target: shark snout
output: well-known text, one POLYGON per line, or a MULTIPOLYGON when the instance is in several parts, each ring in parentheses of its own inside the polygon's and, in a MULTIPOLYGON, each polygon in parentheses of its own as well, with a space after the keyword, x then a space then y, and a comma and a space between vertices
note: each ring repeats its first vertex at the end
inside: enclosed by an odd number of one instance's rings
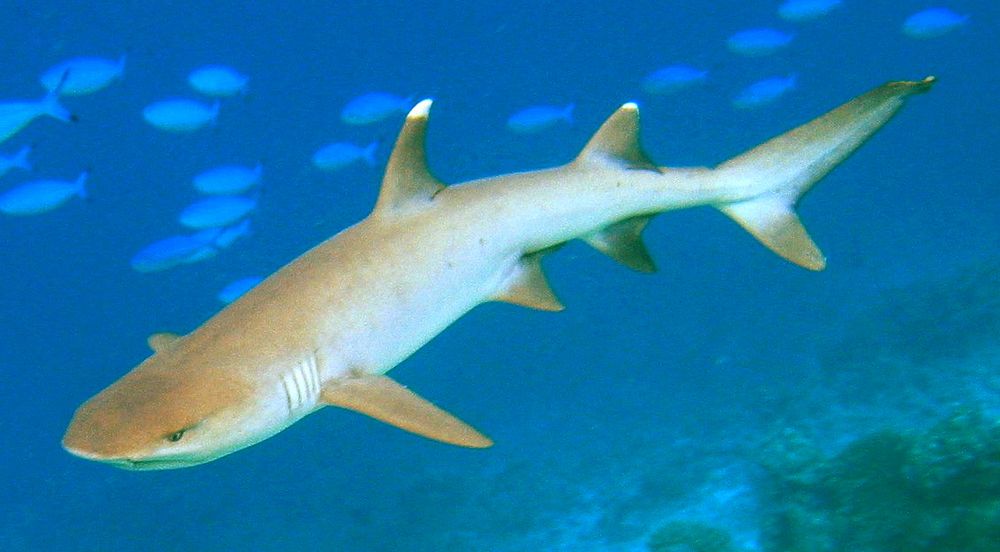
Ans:
POLYGON ((84 459, 108 464, 127 469, 144 469, 143 462, 128 457, 102 452, 94 448, 86 439, 81 439, 79 431, 74 432, 72 423, 62 440, 62 445, 65 450, 73 455, 84 459))
POLYGON ((104 455, 91 451, 85 448, 68 443, 65 437, 62 442, 63 448, 68 452, 76 456, 89 460, 102 461, 106 459, 104 455))
POLYGON ((85 403, 77 410, 69 424, 62 438, 61 444, 66 451, 81 458, 104 462, 114 461, 129 458, 131 450, 122 439, 121 425, 113 423, 118 417, 114 410, 100 408, 100 402, 92 400, 85 403))
POLYGON ((87 438, 86 434, 78 420, 74 418, 67 429, 61 441, 62 447, 68 452, 74 455, 85 459, 92 460, 102 461, 108 456, 95 449, 92 439, 87 438))

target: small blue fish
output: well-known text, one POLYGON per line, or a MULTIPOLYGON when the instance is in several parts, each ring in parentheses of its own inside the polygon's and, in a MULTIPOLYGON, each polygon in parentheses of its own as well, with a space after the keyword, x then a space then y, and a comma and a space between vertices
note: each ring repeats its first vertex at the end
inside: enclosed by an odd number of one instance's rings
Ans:
POLYGON ((250 78, 231 67, 223 65, 206 65, 193 70, 188 76, 188 83, 193 89, 202 94, 213 97, 230 97, 245 93, 250 78))
POLYGON ((213 243, 220 233, 220 229, 215 228, 188 235, 177 235, 162 239, 149 244, 138 251, 130 260, 131 267, 138 272, 147 273, 163 271, 181 264, 188 264, 209 258, 218 253, 213 243))
POLYGON ((906 19, 902 27, 902 32, 907 36, 917 39, 928 39, 942 36, 966 24, 969 19, 969 15, 961 15, 947 8, 931 8, 913 14, 906 19))
POLYGON ((193 178, 193 187, 201 193, 209 195, 234 195, 241 194, 251 189, 260 182, 262 174, 262 165, 258 164, 254 167, 250 167, 239 165, 223 165, 201 172, 193 178))
POLYGON ((231 282, 225 286, 218 292, 217 296, 218 300, 226 304, 233 302, 260 283, 263 279, 261 277, 253 276, 239 279, 231 282))
POLYGON ((231 227, 205 229, 190 235, 177 235, 156 241, 144 247, 130 259, 130 264, 136 271, 145 273, 162 271, 183 264, 190 264, 211 258, 218 254, 220 250, 227 248, 239 238, 250 233, 250 220, 245 220, 231 227))
POLYGON ((793 34, 769 28, 754 28, 740 31, 730 36, 727 40, 727 47, 731 52, 748 57, 758 57, 770 55, 786 47, 794 38, 793 34))
POLYGON ((738 93, 732 102, 735 108, 748 109, 759 107, 773 102, 797 86, 797 75, 792 74, 787 76, 778 76, 764 79, 751 84, 738 93))
POLYGON ((257 206, 256 198, 241 196, 213 196, 196 201, 183 209, 178 219, 181 224, 189 228, 195 229, 218 228, 232 225, 252 212, 257 206))
POLYGON ((349 142, 336 142, 325 145, 315 152, 312 157, 312 164, 320 170, 329 171, 341 169, 360 161, 370 166, 374 166, 377 162, 375 156, 379 144, 378 140, 363 147, 349 142))
POLYGON ((47 116, 66 122, 74 121, 74 117, 68 110, 59 103, 59 95, 62 89, 58 88, 50 92, 41 99, 33 101, 10 101, 0 103, 0 143, 5 141, 28 125, 38 117, 47 116))
POLYGON ((365 125, 379 122, 394 115, 407 112, 412 106, 413 102, 412 98, 408 98, 385 92, 371 92, 357 97, 348 102, 342 110, 340 115, 343 122, 353 125, 365 125))
POLYGON ((828 13, 842 4, 841 0, 786 0, 778 9, 778 13, 781 18, 787 21, 794 22, 803 22, 818 19, 828 14, 828 13))
POLYGON ((522 134, 536 133, 550 128, 559 123, 572 124, 575 105, 571 103, 565 106, 543 105, 533 106, 517 111, 508 118, 506 125, 509 130, 522 134))
POLYGON ((26 145, 14 154, 9 156, 5 155, 0 155, 0 178, 13 169, 20 169, 26 171, 32 171, 32 166, 28 158, 32 150, 31 145, 26 145))
POLYGON ((238 223, 229 227, 223 228, 214 241, 215 248, 225 249, 229 247, 240 238, 251 234, 251 221, 248 219, 244 219, 238 223))
POLYGON ((200 129, 207 125, 215 123, 219 110, 219 101, 209 104, 193 100, 176 98, 159 101, 148 105, 143 111, 143 117, 149 124, 163 131, 182 133, 192 132, 200 129))
POLYGON ((656 95, 672 93, 706 81, 708 71, 685 65, 673 65, 658 69, 645 77, 642 84, 643 89, 648 93, 656 95))
POLYGON ((47 180, 38 180, 22 184, 0 195, 0 212, 10 215, 22 216, 39 214, 51 211, 66 203, 70 199, 75 196, 85 199, 87 195, 85 185, 89 174, 83 171, 75 181, 47 180))
POLYGON ((40 82, 47 90, 52 91, 59 87, 61 80, 65 78, 65 82, 59 91, 62 96, 76 96, 90 94, 105 88, 115 81, 121 79, 124 73, 126 58, 124 54, 117 60, 95 57, 78 57, 65 60, 51 67, 41 75, 40 82))

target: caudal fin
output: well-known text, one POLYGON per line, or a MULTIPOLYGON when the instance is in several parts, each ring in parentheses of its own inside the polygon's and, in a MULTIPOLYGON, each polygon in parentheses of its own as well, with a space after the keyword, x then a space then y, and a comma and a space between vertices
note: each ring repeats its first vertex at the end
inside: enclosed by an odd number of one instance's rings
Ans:
POLYGON ((78 177, 75 181, 74 184, 76 192, 76 195, 82 199, 88 199, 89 195, 86 186, 89 175, 89 171, 83 171, 78 177))
POLYGON ((935 80, 933 76, 919 81, 890 82, 872 90, 797 128, 776 137, 718 166, 714 172, 719 179, 731 181, 734 188, 751 189, 755 191, 750 198, 713 205, 739 224, 773 252, 794 263, 812 270, 822 270, 825 266, 825 258, 802 225, 795 211, 796 204, 814 184, 845 159, 893 117, 908 96, 929 90, 935 80))
POLYGON ((9 161, 11 167, 15 167, 27 171, 33 170, 33 166, 29 158, 33 148, 31 145, 24 145, 9 161))
POLYGON ((70 122, 75 120, 75 116, 66 108, 60 103, 60 97, 71 72, 67 69, 62 75, 56 87, 49 91, 41 100, 42 113, 65 122, 70 122))

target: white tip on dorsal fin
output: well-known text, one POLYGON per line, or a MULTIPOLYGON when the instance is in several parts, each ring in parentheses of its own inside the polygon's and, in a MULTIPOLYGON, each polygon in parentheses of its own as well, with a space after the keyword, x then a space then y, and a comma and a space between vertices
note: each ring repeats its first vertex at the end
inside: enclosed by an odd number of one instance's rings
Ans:
POLYGON ((473 448, 485 448, 494 444, 491 440, 470 426, 384 375, 361 374, 356 376, 332 381, 322 388, 322 401, 327 404, 356 411, 386 423, 428 438, 455 445, 473 448))
POLYGON ((157 353, 160 352, 174 343, 181 338, 181 336, 173 333, 165 332, 161 332, 150 335, 147 339, 147 343, 152 350, 157 353))
POLYGON ((429 200, 445 186, 429 172, 426 161, 425 146, 426 129, 432 100, 426 99, 416 104, 408 114, 389 159, 374 211, 383 214, 397 212, 429 200))
POLYGON ((608 118, 591 138, 576 159, 577 163, 624 163, 628 168, 653 170, 658 172, 662 170, 654 164, 642 150, 639 140, 639 114, 637 104, 631 102, 623 105, 608 118))

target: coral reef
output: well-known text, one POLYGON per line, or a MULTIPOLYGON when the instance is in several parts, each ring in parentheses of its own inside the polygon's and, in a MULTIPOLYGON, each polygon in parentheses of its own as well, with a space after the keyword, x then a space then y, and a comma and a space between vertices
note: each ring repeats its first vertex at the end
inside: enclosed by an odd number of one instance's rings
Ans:
POLYGON ((1000 542, 1000 422, 989 420, 974 408, 962 407, 922 434, 879 431, 858 439, 834 456, 826 457, 802 435, 794 431, 779 432, 761 449, 764 489, 773 508, 764 527, 764 549, 785 552, 861 551, 868 552, 994 552, 1000 542))
POLYGON ((854 319, 850 325, 851 330, 838 345, 829 351, 824 363, 838 367, 855 363, 870 367, 871 358, 886 358, 901 359, 913 364, 921 364, 942 358, 959 357, 986 341, 996 342, 1000 331, 1000 260, 992 260, 968 266, 954 273, 919 282, 885 293, 881 301, 869 310, 854 319))

